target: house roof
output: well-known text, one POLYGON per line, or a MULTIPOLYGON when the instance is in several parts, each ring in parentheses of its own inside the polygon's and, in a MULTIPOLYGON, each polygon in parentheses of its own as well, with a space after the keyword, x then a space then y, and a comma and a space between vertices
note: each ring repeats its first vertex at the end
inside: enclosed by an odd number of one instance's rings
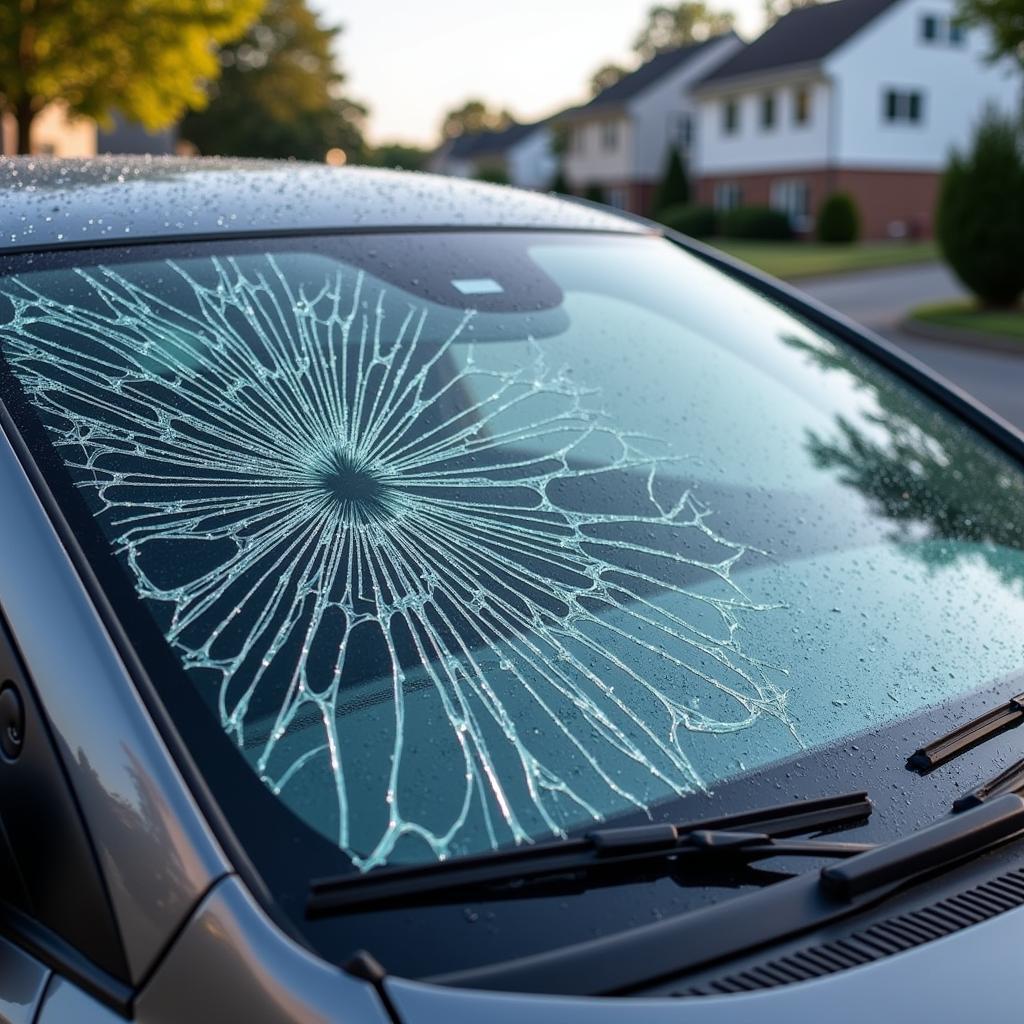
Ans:
POLYGON ((648 88, 667 74, 684 66, 713 44, 734 33, 730 32, 660 53, 637 69, 602 91, 586 104, 566 112, 570 116, 582 115, 623 104, 648 88))
POLYGON ((701 86, 743 76, 751 75, 788 66, 814 63, 822 60, 898 0, 834 0, 827 3, 797 9, 784 16, 758 38, 718 66, 700 82, 701 86))
POLYGON ((497 155, 503 153, 544 123, 543 121, 527 124, 513 124, 502 130, 465 133, 452 139, 447 150, 447 156, 457 159, 466 159, 489 155, 497 155))

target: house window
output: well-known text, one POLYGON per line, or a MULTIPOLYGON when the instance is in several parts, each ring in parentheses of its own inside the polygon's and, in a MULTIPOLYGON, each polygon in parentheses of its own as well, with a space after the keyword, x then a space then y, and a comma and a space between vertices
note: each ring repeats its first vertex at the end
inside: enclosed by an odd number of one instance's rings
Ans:
POLYGON ((742 188, 738 183, 728 181, 715 183, 713 197, 713 205, 716 210, 725 211, 741 207, 743 200, 742 188))
POLYGON ((738 133, 740 120, 739 113, 739 103, 737 99, 733 98, 725 101, 723 105, 723 116, 722 125, 724 134, 729 135, 738 133))
POLYGON ((670 139, 674 135, 676 146, 685 151, 693 145, 694 131, 693 117, 688 112, 677 115, 674 133, 670 133, 670 139))
POLYGON ((923 97, 921 92, 916 90, 886 89, 883 95, 883 119, 889 123, 916 124, 921 122, 923 118, 923 97))
POLYGON ((761 95, 760 106, 760 123, 762 129, 768 130, 774 127, 775 121, 775 96, 773 92, 768 92, 761 95))
POLYGON ((618 148, 619 140, 619 123, 616 121, 606 121, 601 124, 601 145, 603 150, 607 152, 613 152, 618 148))
POLYGON ((926 14, 921 17, 920 26, 921 40, 927 44, 940 44, 947 43, 954 48, 963 45, 966 38, 966 30, 964 26, 953 19, 932 14, 926 14))
POLYGON ((811 100, 809 88, 801 86, 795 89, 793 97, 794 104, 793 109, 793 119, 795 124, 800 125, 806 125, 810 119, 810 112, 811 100))
POLYGON ((774 181, 771 187, 770 204, 772 208, 783 212, 787 215, 794 230, 806 231, 810 225, 809 187, 807 181, 800 179, 782 179, 774 181))

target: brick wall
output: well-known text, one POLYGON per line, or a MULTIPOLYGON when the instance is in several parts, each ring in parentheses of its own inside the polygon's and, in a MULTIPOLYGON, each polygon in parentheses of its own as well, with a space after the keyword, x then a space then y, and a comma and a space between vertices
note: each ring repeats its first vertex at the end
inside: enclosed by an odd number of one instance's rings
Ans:
POLYGON ((934 213, 940 177, 937 173, 846 169, 797 171, 705 177, 698 180, 696 190, 697 202, 712 206, 715 185, 719 182, 736 182, 743 189, 743 205, 769 205, 772 185, 775 181, 799 179, 808 183, 810 211, 815 214, 826 196, 834 191, 845 191, 852 195, 860 212, 862 238, 876 240, 891 237, 893 226, 900 224, 910 237, 931 237, 934 227, 934 213))

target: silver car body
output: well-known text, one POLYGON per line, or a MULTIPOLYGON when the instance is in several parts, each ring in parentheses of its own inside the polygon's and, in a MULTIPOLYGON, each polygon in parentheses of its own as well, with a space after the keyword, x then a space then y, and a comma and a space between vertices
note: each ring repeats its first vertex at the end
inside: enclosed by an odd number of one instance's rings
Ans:
MULTIPOLYGON (((8 438, 0 435, 0 606, 51 722, 72 790, 86 819, 128 960, 128 985, 104 998, 11 941, 0 939, 0 1020, 16 1024, 97 1024, 133 1018, 151 1024, 245 1021, 249 1024, 477 1021, 590 1022, 712 1022, 895 1019, 962 1020, 970 1012, 986 1020, 1016 1020, 1019 1002, 1013 983, 1024 932, 1024 910, 1016 910, 902 954, 825 978, 757 993, 686 1000, 541 997, 451 989, 388 977, 376 986, 318 958, 276 924, 237 874, 232 854, 222 848, 173 757, 8 438)), ((106 159, 76 162, 0 160, 0 254, 201 237, 380 231, 404 228, 555 227, 573 231, 646 232, 654 227, 587 206, 486 185, 391 172, 249 162, 106 159)))

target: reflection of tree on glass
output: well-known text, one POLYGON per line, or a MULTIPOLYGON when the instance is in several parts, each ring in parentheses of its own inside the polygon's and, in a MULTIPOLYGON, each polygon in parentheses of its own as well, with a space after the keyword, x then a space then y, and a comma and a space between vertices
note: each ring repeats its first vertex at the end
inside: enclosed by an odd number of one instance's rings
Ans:
MULTIPOLYGON (((1024 508, 1024 485, 1012 466, 997 451, 981 448, 976 437, 946 415, 925 405, 913 391, 876 373, 860 377, 860 390, 871 402, 861 413, 834 415, 835 431, 830 437, 810 428, 806 432, 808 452, 818 468, 837 471, 841 483, 856 490, 872 503, 874 511, 892 524, 891 539, 909 544, 908 550, 932 565, 948 565, 959 558, 979 556, 1007 582, 1024 587, 1024 564, 1018 559, 1008 559, 1002 548, 1024 548, 1024 532, 1021 525, 1024 508), (960 543, 920 545, 924 540, 943 540, 960 543)), ((821 370, 851 373, 858 358, 819 340, 812 344, 793 334, 780 338, 787 345, 802 352, 821 370)))

